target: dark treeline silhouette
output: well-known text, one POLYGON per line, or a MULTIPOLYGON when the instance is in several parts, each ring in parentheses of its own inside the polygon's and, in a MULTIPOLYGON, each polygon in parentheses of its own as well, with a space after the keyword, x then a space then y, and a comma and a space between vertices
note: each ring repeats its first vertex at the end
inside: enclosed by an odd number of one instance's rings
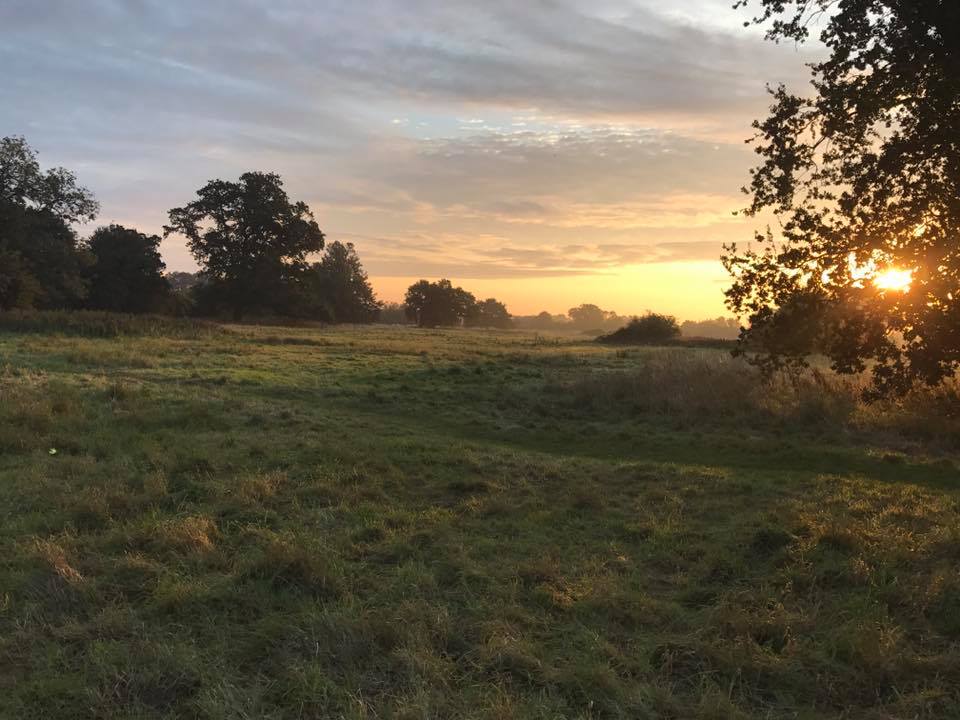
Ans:
POLYGON ((88 280, 83 277, 89 259, 71 225, 77 221, 95 219, 99 208, 91 193, 78 185, 74 176, 62 168, 41 172, 35 155, 23 138, 5 138, 0 141, 0 309, 21 308, 53 309, 78 306, 86 297, 88 280))
POLYGON ((630 320, 630 316, 621 316, 615 312, 604 310, 594 304, 582 304, 576 307, 569 309, 566 315, 554 315, 545 310, 536 315, 514 317, 515 326, 526 329, 547 330, 576 330, 587 334, 598 335, 604 332, 614 330, 626 324, 630 320))
POLYGON ((306 203, 290 201, 278 174, 253 172, 242 174, 238 182, 211 181, 198 191, 195 201, 170 211, 164 233, 186 236, 189 249, 201 268, 197 282, 188 288, 198 315, 229 315, 238 321, 251 315, 291 317, 336 322, 373 322, 381 309, 353 245, 336 241, 325 246, 325 238, 306 203), (310 264, 309 258, 324 250, 321 260, 310 264))
POLYGON ((492 297, 479 302, 473 294, 460 287, 454 287, 448 279, 442 279, 436 282, 421 280, 409 287, 404 300, 404 312, 407 319, 421 327, 453 326, 460 325, 475 327, 508 328, 513 326, 511 317, 505 305, 492 297))
POLYGON ((720 317, 699 321, 684 321, 680 326, 681 334, 687 338, 703 338, 725 340, 736 340, 740 332, 740 324, 737 319, 729 317, 720 317))
MULTIPOLYGON (((379 303, 352 243, 328 242, 306 203, 290 201, 278 174, 247 172, 236 181, 212 180, 198 190, 193 201, 169 211, 163 234, 183 236, 200 269, 195 273, 167 272, 159 251, 161 238, 118 225, 97 227, 87 239, 80 239, 72 226, 96 218, 99 208, 94 196, 66 169, 41 170, 35 154, 22 137, 0 139, 0 310, 94 310, 124 313, 233 318, 285 317, 328 322, 416 324, 422 327, 453 326, 577 331, 596 336, 627 326, 631 319, 589 303, 570 308, 567 314, 512 317, 503 303, 494 298, 482 299, 444 279, 434 282, 420 280, 409 287, 403 303, 379 303)), ((739 331, 735 321, 721 319, 683 325, 684 335, 731 338, 739 331)))
MULTIPOLYGON (((629 325, 636 316, 623 316, 613 311, 603 310, 598 305, 588 303, 572 308, 564 315, 555 315, 546 311, 530 316, 514 316, 513 320, 516 327, 524 329, 562 331, 577 331, 587 335, 599 336, 611 333, 629 325)), ((720 317, 699 321, 685 321, 678 328, 684 338, 699 338, 717 340, 736 340, 740 331, 740 324, 735 318, 720 317)), ((650 313, 643 317, 650 317, 650 313)))
POLYGON ((103 310, 111 312, 243 317, 276 316, 337 322, 373 322, 381 309, 353 246, 335 241, 328 244, 305 203, 290 201, 277 174, 253 172, 242 175, 237 183, 218 180, 208 182, 188 205, 170 210, 165 235, 182 234, 201 269, 196 274, 178 272, 167 275, 158 249, 162 238, 118 225, 99 227, 88 238, 81 239, 72 226, 79 221, 94 221, 100 208, 95 199, 66 169, 41 170, 35 153, 22 137, 0 138, 0 310, 103 310), (322 252, 318 262, 308 260, 322 252))

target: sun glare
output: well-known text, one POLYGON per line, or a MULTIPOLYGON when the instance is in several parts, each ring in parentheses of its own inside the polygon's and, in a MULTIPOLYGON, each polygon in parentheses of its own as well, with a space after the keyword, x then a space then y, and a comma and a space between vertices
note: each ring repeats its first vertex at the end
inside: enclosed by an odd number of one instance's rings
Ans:
POLYGON ((874 276, 873 283, 879 290, 899 292, 904 292, 908 291, 912 282, 912 270, 889 269, 874 276))

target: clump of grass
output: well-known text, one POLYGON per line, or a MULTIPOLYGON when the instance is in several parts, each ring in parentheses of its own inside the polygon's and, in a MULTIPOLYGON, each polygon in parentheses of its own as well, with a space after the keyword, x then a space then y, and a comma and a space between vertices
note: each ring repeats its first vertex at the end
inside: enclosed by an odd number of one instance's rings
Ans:
POLYGON ((630 367, 587 372, 578 377, 560 378, 548 387, 553 393, 564 395, 571 403, 603 410, 624 409, 637 414, 666 415, 693 418, 749 418, 763 421, 775 418, 793 418, 804 421, 820 418, 843 417, 856 403, 856 388, 821 373, 813 373, 797 378, 781 375, 765 381, 754 367, 720 352, 655 349, 636 355, 630 367))
POLYGON ((83 582, 84 577, 69 561, 65 550, 60 544, 51 539, 38 539, 35 543, 35 549, 38 559, 59 578, 69 584, 76 585, 83 582))
POLYGON ((275 537, 269 539, 267 543, 246 566, 245 573, 248 577, 263 579, 278 588, 284 588, 289 591, 301 590, 321 598, 331 599, 340 596, 344 590, 344 581, 341 571, 329 556, 308 547, 294 539, 275 537))

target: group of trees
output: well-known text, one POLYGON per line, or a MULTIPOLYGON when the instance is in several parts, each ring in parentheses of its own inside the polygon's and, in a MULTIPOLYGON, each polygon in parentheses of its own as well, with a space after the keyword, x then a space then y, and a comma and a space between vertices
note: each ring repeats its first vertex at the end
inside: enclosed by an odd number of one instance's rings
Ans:
POLYGON ((189 249, 202 269, 195 282, 187 286, 199 315, 231 315, 236 321, 251 315, 273 315, 339 322, 362 323, 376 321, 380 307, 353 244, 335 241, 326 245, 325 238, 306 203, 290 201, 278 174, 251 172, 241 175, 237 182, 214 180, 205 185, 190 204, 169 211, 169 224, 164 227, 165 235, 178 234, 186 237, 189 249), (323 250, 319 262, 309 261, 323 250))
MULTIPOLYGON (((871 368, 876 394, 904 392, 918 382, 933 385, 955 374, 960 364, 960 104, 960 3, 940 0, 737 0, 735 7, 757 6, 752 23, 766 26, 769 40, 805 42, 817 27, 825 59, 810 65, 812 92, 805 96, 774 87, 769 117, 756 123, 755 149, 761 159, 744 191, 751 197, 746 214, 773 213, 780 233, 757 232, 754 247, 727 246, 723 261, 732 278, 726 304, 743 323, 738 351, 766 369, 802 365, 813 350, 825 353, 838 372, 855 373, 871 368), (881 282, 886 274, 901 277, 898 283, 881 282)), ((311 265, 307 259, 324 248, 324 237, 305 204, 290 202, 277 175, 248 172, 237 182, 208 182, 191 204, 172 210, 166 232, 183 234, 201 267, 199 281, 189 289, 200 308, 231 312, 236 317, 255 312, 361 319, 373 317, 379 308, 352 247, 333 243, 322 261, 311 265)), ((0 140, 0 307, 99 307, 133 310, 155 307, 170 290, 157 249, 160 239, 117 226, 101 228, 86 242, 79 241, 72 224, 97 217, 97 201, 64 169, 41 171, 34 154, 20 137, 0 140)), ((405 315, 422 325, 508 323, 506 308, 493 299, 478 303, 472 295, 446 281, 420 281, 408 290, 405 315)), ((595 306, 580 306, 561 322, 598 332, 623 322, 595 306)), ((551 327, 558 319, 545 313, 519 321, 529 327, 551 327)))
POLYGON ((77 183, 75 176, 62 167, 42 172, 35 154, 22 137, 0 138, 0 309, 27 308, 51 309, 76 308, 132 312, 156 312, 170 309, 170 287, 163 275, 165 267, 159 253, 160 238, 115 225, 100 227, 87 240, 80 240, 72 227, 76 222, 94 220, 100 208, 91 193, 77 183))
POLYGON ((578 330, 586 333, 599 334, 605 331, 613 330, 623 326, 630 320, 630 316, 621 316, 615 312, 605 310, 594 304, 587 303, 569 309, 566 315, 556 315, 543 311, 537 315, 516 317, 515 322, 518 327, 540 330, 578 330))
POLYGON ((31 307, 51 308, 74 305, 86 297, 85 271, 90 263, 89 256, 82 252, 78 239, 71 226, 75 222, 94 219, 99 209, 92 195, 77 184, 73 175, 60 168, 42 172, 35 155, 22 138, 5 138, 0 141, 0 308, 31 307))
POLYGON ((475 327, 512 328, 512 319, 505 305, 493 298, 478 301, 473 294, 460 287, 454 287, 449 280, 443 279, 436 282, 420 280, 409 287, 404 300, 404 311, 407 318, 421 327, 429 327, 462 325, 475 327))
MULTIPOLYGON (((0 139, 0 309, 90 309, 135 313, 190 313, 206 316, 229 316, 238 321, 249 316, 283 316, 336 322, 365 323, 377 320, 383 306, 376 298, 353 244, 326 240, 306 203, 290 201, 278 174, 247 172, 236 182, 213 180, 201 188, 192 202, 171 210, 164 235, 182 235, 200 267, 199 273, 166 273, 159 249, 161 238, 118 225, 100 226, 86 239, 78 238, 74 224, 95 219, 100 208, 90 192, 78 184, 74 174, 62 168, 42 172, 35 154, 22 137, 0 139)), ((423 279, 409 288, 403 307, 389 307, 390 319, 412 321, 421 326, 462 325, 507 328, 512 320, 504 304, 491 297, 482 301, 446 280, 431 283, 423 279)))
MULTIPOLYGON (((613 311, 605 310, 594 304, 586 303, 570 309, 565 315, 555 315, 545 311, 536 315, 513 317, 515 327, 534 330, 575 331, 590 335, 608 334, 630 325, 634 325, 635 316, 622 316, 613 311)), ((686 321, 677 326, 678 332, 685 337, 730 340, 736 339, 740 331, 740 323, 734 318, 719 318, 700 321, 686 321)), ((671 318, 657 313, 648 313, 640 318, 671 318)), ((647 324, 643 324, 642 329, 646 334, 647 324)))
POLYGON ((78 238, 74 224, 95 219, 100 208, 92 194, 78 184, 74 175, 62 167, 42 172, 35 153, 22 137, 0 139, 0 309, 89 309, 136 313, 194 313, 204 315, 229 315, 238 320, 250 314, 269 314, 341 322, 372 322, 381 309, 353 245, 336 241, 328 244, 305 203, 290 201, 277 174, 245 173, 238 182, 212 181, 200 189, 194 202, 170 211, 165 233, 184 235, 201 272, 167 274, 158 249, 162 238, 118 225, 100 226, 86 239, 78 238), (322 251, 319 261, 309 261, 322 251))
POLYGON ((681 333, 684 337, 693 338, 704 338, 724 340, 736 340, 740 332, 740 324, 737 319, 730 317, 716 317, 718 318, 699 321, 684 321, 680 326, 681 333))

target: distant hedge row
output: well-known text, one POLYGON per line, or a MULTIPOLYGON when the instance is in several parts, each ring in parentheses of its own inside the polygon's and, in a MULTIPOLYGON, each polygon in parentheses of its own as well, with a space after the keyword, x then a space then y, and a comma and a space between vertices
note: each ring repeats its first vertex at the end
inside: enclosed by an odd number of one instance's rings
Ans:
POLYGON ((155 336, 188 338, 202 338, 229 332, 218 324, 202 320, 156 315, 144 315, 122 314, 98 311, 50 311, 8 310, 0 313, 0 332, 58 334, 63 335, 108 338, 126 336, 155 336))

